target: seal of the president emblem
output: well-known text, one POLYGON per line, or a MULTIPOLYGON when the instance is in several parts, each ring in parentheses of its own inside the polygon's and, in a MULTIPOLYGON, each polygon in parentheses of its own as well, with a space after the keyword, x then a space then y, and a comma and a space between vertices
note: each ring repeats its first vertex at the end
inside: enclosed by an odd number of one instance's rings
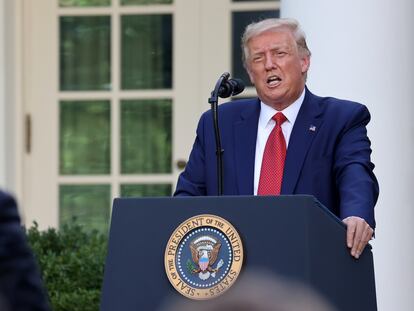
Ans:
POLYGON ((170 282, 177 291, 188 298, 199 300, 211 299, 221 294, 233 285, 239 275, 243 261, 243 249, 242 242, 238 233, 234 227, 226 220, 220 217, 213 215, 204 214, 189 218, 178 226, 172 234, 166 247, 165 254, 165 267, 166 273, 170 282))

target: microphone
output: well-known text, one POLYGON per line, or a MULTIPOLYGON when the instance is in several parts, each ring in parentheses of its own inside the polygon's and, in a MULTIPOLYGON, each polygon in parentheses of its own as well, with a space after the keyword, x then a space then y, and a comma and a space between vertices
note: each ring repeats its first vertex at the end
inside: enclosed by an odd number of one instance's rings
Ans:
POLYGON ((207 100, 211 105, 212 116, 213 120, 214 129, 216 146, 217 166, 217 177, 218 195, 223 195, 223 164, 222 155, 224 151, 221 146, 220 134, 218 120, 218 97, 225 98, 239 94, 244 90, 245 86, 243 81, 239 79, 230 79, 230 75, 227 71, 220 76, 220 77, 216 83, 214 90, 211 93, 211 97, 207 100))
POLYGON ((238 95, 239 94, 243 91, 245 87, 244 83, 241 79, 235 78, 233 79, 224 79, 220 87, 218 92, 218 96, 222 98, 226 98, 232 96, 238 95))

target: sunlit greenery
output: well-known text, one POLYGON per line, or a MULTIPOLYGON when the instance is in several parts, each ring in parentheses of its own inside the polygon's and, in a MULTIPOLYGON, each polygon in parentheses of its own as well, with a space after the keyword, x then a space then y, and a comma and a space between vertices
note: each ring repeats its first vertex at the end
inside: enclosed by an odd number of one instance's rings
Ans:
POLYGON ((110 16, 64 16, 60 18, 60 90, 65 91, 107 90, 111 89, 111 80, 110 75, 111 71, 110 32, 110 16))
POLYGON ((121 197, 150 197, 167 196, 171 195, 172 188, 172 184, 122 184, 121 187, 121 197))
POLYGON ((29 243, 39 264, 43 280, 47 290, 52 310, 57 311, 70 311, 74 310, 91 311, 95 311, 99 310, 99 306, 104 273, 104 265, 107 249, 107 235, 92 231, 88 227, 84 227, 70 223, 70 225, 63 225, 59 231, 55 229, 49 229, 46 231, 39 231, 37 224, 31 227, 27 233, 29 243))
POLYGON ((60 174, 66 175, 69 174, 110 174, 110 145, 111 141, 110 130, 110 105, 109 101, 61 101, 60 107, 60 174))
POLYGON ((60 205, 59 215, 60 225, 72 223, 74 218, 76 224, 82 225, 91 230, 93 229, 103 233, 108 232, 109 226, 109 220, 111 203, 111 189, 110 185, 60 185, 59 190, 59 207, 60 205))
POLYGON ((134 5, 151 4, 169 4, 173 3, 173 0, 121 0, 121 4, 124 5, 134 5))
POLYGON ((58 4, 62 7, 86 7, 91 6, 89 7, 98 6, 106 6, 110 5, 111 1, 112 0, 60 0, 58 4))
POLYGON ((172 101, 168 99, 161 99, 159 100, 123 100, 121 104, 121 161, 120 165, 122 174, 149 173, 171 173, 172 167, 172 101))
POLYGON ((171 14, 160 14, 158 15, 125 15, 121 17, 121 26, 122 30, 121 39, 121 86, 123 90, 140 89, 168 89, 172 87, 172 18, 171 14))

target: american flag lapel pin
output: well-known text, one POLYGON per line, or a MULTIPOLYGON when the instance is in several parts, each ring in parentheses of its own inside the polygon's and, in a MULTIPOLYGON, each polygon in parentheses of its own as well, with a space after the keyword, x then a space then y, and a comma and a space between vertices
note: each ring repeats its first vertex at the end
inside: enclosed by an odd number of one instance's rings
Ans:
POLYGON ((309 131, 315 132, 316 130, 316 126, 312 125, 309 127, 309 131))

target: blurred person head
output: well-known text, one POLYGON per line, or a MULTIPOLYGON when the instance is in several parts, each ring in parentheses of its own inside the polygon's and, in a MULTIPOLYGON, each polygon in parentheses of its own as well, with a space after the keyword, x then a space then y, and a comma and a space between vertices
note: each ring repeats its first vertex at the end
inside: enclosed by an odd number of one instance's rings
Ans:
POLYGON ((312 289, 300 283, 287 279, 279 277, 275 277, 272 273, 264 271, 251 271, 243 274, 235 285, 221 296, 205 301, 197 301, 178 299, 168 301, 160 311, 188 311, 192 310, 203 311, 252 311, 337 311, 328 302, 312 289))
POLYGON ((310 59, 311 53, 307 46, 305 35, 297 21, 293 19, 280 19, 272 18, 248 25, 242 37, 242 48, 243 62, 245 67, 261 101, 279 111, 284 109, 294 102, 300 95, 304 89, 308 70, 310 65, 310 59))

